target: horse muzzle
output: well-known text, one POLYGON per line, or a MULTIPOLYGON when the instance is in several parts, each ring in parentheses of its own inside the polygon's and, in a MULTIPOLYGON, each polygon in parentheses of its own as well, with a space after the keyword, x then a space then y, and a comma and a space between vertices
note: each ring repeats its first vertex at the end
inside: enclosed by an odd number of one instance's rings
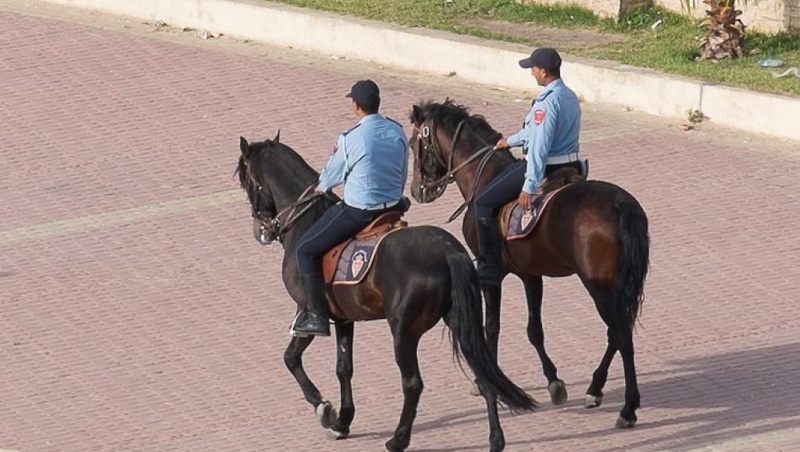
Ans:
POLYGON ((270 230, 266 223, 258 218, 253 218, 253 232, 255 240, 262 245, 268 245, 272 243, 276 238, 274 232, 270 230))
POLYGON ((440 187, 430 187, 423 183, 415 186, 411 186, 411 194, 414 199, 418 202, 422 204, 430 203, 438 199, 442 195, 443 191, 440 187))

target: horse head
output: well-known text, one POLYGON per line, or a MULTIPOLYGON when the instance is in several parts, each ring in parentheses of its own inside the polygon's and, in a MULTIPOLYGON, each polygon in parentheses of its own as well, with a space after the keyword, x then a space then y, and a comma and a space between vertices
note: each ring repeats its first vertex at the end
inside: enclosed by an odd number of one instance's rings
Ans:
POLYGON ((446 183, 436 183, 444 177, 448 170, 446 157, 442 153, 442 147, 438 145, 436 135, 446 131, 436 127, 435 118, 432 113, 439 104, 429 101, 424 101, 417 105, 413 105, 410 116, 410 120, 413 126, 413 131, 409 142, 414 158, 414 169, 412 177, 411 192, 413 198, 419 203, 431 203, 443 194, 446 183))
POLYGON ((276 204, 269 181, 269 174, 268 156, 280 142, 280 132, 279 130, 274 139, 261 142, 248 142, 244 137, 240 137, 240 149, 241 153, 236 171, 239 177, 240 186, 245 192, 251 207, 251 214, 253 221, 253 231, 255 239, 262 245, 268 245, 278 238, 278 230, 275 223, 277 212, 276 204))
MULTIPOLYGON (((432 202, 443 194, 448 184, 456 180, 457 173, 467 166, 478 162, 477 158, 486 154, 502 135, 490 127, 482 115, 470 115, 469 109, 447 98, 442 104, 427 100, 413 106, 410 116, 410 120, 414 127, 411 138, 409 142, 415 158, 415 163, 411 189, 412 196, 420 203, 432 202)), ((472 175, 465 180, 473 180, 472 175)))
POLYGON ((274 138, 258 142, 248 142, 244 137, 240 137, 240 156, 236 172, 239 176, 240 186, 246 193, 250 204, 253 221, 253 232, 257 241, 263 245, 269 244, 276 240, 282 242, 282 236, 296 220, 317 203, 312 201, 327 197, 333 202, 337 200, 333 194, 310 193, 316 185, 318 173, 309 166, 301 156, 290 147, 280 141, 280 130, 274 138))

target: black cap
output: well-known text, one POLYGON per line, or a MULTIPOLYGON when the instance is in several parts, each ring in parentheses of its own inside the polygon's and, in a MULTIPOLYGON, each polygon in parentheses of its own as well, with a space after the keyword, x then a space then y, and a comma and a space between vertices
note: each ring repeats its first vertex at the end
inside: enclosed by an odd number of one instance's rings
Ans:
POLYGON ((527 69, 534 67, 538 67, 550 72, 559 70, 562 62, 561 57, 555 49, 551 48, 538 48, 532 52, 529 58, 526 58, 519 61, 520 67, 527 69))
POLYGON ((380 92, 376 83, 371 80, 360 80, 353 85, 350 92, 350 93, 345 96, 351 98, 360 104, 365 105, 375 105, 380 103, 380 92))

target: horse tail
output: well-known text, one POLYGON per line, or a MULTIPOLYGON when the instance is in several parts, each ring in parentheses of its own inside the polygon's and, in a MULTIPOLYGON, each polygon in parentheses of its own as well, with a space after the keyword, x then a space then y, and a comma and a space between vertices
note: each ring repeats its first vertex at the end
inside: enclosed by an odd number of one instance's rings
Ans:
POLYGON ((649 264, 649 245, 648 220, 640 204, 632 198, 628 198, 617 203, 618 215, 618 232, 621 244, 621 252, 618 258, 618 263, 614 286, 614 298, 618 312, 624 316, 629 325, 633 326, 639 315, 641 306, 644 300, 644 286, 649 264))
POLYGON ((523 390, 517 386, 506 376, 492 357, 484 334, 482 322, 482 303, 476 271, 468 256, 464 253, 447 255, 451 284, 451 307, 444 320, 451 330, 454 357, 458 358, 462 355, 473 372, 482 391, 494 395, 512 410, 533 410, 538 403, 523 390))

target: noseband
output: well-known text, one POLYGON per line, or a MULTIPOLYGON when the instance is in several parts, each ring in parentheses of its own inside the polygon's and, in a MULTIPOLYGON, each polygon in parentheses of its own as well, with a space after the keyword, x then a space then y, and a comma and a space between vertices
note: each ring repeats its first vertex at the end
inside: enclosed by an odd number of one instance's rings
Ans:
MULTIPOLYGON (((450 154, 446 164, 433 129, 434 124, 431 119, 427 125, 424 120, 420 127, 415 127, 418 140, 418 151, 420 158, 416 159, 415 166, 422 180, 420 188, 423 198, 428 190, 432 190, 435 200, 443 195, 448 185, 455 181, 455 174, 478 159, 481 158, 476 174, 476 180, 479 179, 488 161, 494 154, 494 146, 490 144, 486 145, 471 155, 463 162, 457 166, 453 168, 455 150, 466 120, 460 121, 452 137, 450 145, 450 154), (423 162, 432 156, 440 166, 447 169, 446 173, 438 179, 425 181, 424 168, 423 162)), ((457 210, 452 214, 447 223, 452 221, 459 216, 472 200, 477 189, 477 184, 474 184, 473 192, 457 210)))
POLYGON ((259 234, 266 237, 266 232, 283 244, 283 236, 296 221, 312 208, 316 201, 329 196, 325 193, 309 193, 317 186, 318 182, 314 182, 313 184, 306 188, 297 200, 277 213, 273 216, 266 215, 255 207, 259 204, 259 198, 262 194, 262 187, 259 183, 255 188, 255 196, 254 203, 251 204, 252 217, 256 219, 261 223, 259 227, 259 234), (281 217, 288 214, 285 224, 281 224, 281 217), (304 206, 301 210, 297 210, 299 206, 304 206))
POLYGON ((435 134, 433 121, 428 124, 423 122, 422 126, 416 129, 418 141, 418 147, 420 158, 416 160, 415 165, 419 174, 423 177, 423 164, 428 158, 433 158, 439 166, 446 169, 446 174, 441 178, 434 180, 423 181, 420 187, 423 195, 429 190, 432 190, 436 199, 443 195, 448 185, 454 181, 455 173, 464 166, 459 164, 459 168, 453 171, 454 150, 460 136, 465 120, 459 121, 459 123, 451 141, 451 152, 447 162, 444 161, 443 154, 438 144, 438 140, 434 139, 435 134))

